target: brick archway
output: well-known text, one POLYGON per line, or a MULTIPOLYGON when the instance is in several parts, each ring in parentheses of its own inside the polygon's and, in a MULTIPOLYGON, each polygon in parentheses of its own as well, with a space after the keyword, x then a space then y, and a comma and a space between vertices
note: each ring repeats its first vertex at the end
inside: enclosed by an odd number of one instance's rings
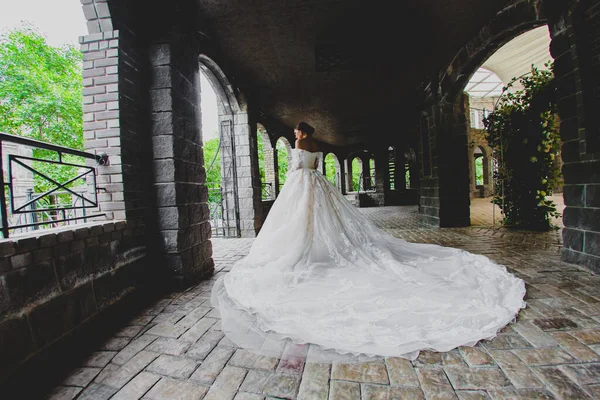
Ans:
POLYGON ((261 206, 261 189, 259 168, 256 153, 256 135, 251 132, 257 128, 250 126, 247 105, 243 102, 240 90, 233 84, 224 71, 214 59, 205 54, 199 54, 200 68, 210 83, 217 96, 219 119, 219 135, 221 142, 221 165, 222 177, 221 188, 226 194, 223 198, 223 209, 230 227, 237 226, 237 232, 230 231, 227 236, 237 236, 254 237, 260 224, 259 217, 261 206))
POLYGON ((477 35, 457 52, 453 59, 444 70, 440 72, 438 80, 443 101, 450 103, 456 101, 473 75, 484 62, 505 44, 520 35, 535 28, 549 24, 546 19, 540 18, 533 2, 520 1, 515 4, 506 8, 480 30, 477 35))
POLYGON ((341 164, 337 155, 333 152, 327 152, 323 157, 323 161, 322 170, 323 174, 338 190, 342 191, 342 173, 341 164), (334 171, 335 175, 332 177, 327 175, 328 162, 332 161, 334 165, 334 171))
POLYGON ((271 138, 265 126, 257 122, 257 139, 259 138, 263 141, 264 173, 265 177, 261 184, 264 190, 263 197, 266 200, 273 200, 276 195, 276 189, 278 186, 278 170, 276 160, 277 159, 276 150, 272 143, 271 138))
MULTIPOLYGON (((278 175, 283 165, 282 162, 282 156, 277 149, 277 145, 281 142, 286 149, 287 154, 285 155, 287 163, 285 164, 288 169, 291 162, 291 153, 292 147, 289 140, 286 136, 279 136, 275 141, 274 161, 276 165, 277 176, 278 175)), ((279 176, 277 179, 278 183, 276 187, 276 195, 278 196, 281 189, 284 183, 280 181, 279 176)))
POLYGON ((421 203, 420 212, 424 222, 444 227, 470 226, 470 170, 468 140, 469 131, 468 98, 463 95, 463 91, 470 78, 483 63, 502 46, 519 35, 537 27, 546 25, 547 21, 539 16, 537 8, 532 2, 521 1, 505 8, 486 24, 474 38, 459 50, 451 62, 431 80, 424 90, 424 106, 420 130, 420 160, 431 160, 431 168, 421 168, 421 203))

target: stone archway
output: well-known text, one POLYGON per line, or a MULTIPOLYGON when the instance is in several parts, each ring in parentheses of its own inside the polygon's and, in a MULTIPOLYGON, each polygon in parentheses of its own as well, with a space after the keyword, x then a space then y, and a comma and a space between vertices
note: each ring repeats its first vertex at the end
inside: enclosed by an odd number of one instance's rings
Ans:
POLYGON ((276 151, 271 142, 270 136, 265 126, 257 122, 257 147, 259 162, 259 166, 261 178, 262 194, 262 200, 274 200, 276 196, 276 189, 279 180, 277 175, 276 156, 276 151), (262 151, 262 162, 261 159, 261 149, 262 151))
POLYGON ((473 145, 475 146, 470 150, 469 155, 470 167, 469 165, 470 175, 470 183, 471 197, 479 197, 483 198, 492 196, 493 192, 491 158, 491 149, 483 143, 473 145))
POLYGON ((355 156, 348 159, 348 166, 347 170, 348 182, 348 187, 350 192, 360 192, 363 186, 361 182, 361 178, 363 177, 363 172, 365 167, 363 163, 363 159, 359 156, 355 156))
MULTIPOLYGON (((256 211, 252 169, 248 121, 248 117, 245 111, 246 107, 239 102, 234 89, 224 72, 213 59, 204 54, 200 54, 199 59, 200 69, 210 83, 217 97, 217 101, 219 117, 219 131, 221 158, 221 205, 222 215, 219 216, 223 223, 223 235, 228 237, 251 236, 255 235, 254 226, 256 211)), ((256 163, 258 168, 258 159, 256 163)))
POLYGON ((335 154, 330 152, 331 153, 327 153, 323 159, 323 174, 329 182, 331 182, 337 189, 341 191, 341 181, 342 179, 340 167, 340 163, 338 158, 335 154), (333 169, 331 166, 333 163, 333 169))
POLYGON ((284 136, 280 136, 276 141, 275 150, 275 159, 277 178, 276 194, 279 194, 285 182, 285 179, 288 172, 288 168, 291 162, 291 153, 292 147, 288 139, 284 136))
POLYGON ((489 21, 472 40, 459 50, 450 64, 436 76, 432 80, 425 90, 425 105, 420 124, 422 171, 420 212, 424 222, 444 227, 470 226, 470 169, 468 145, 469 130, 468 99, 462 93, 470 78, 484 61, 510 40, 529 30, 547 24, 547 21, 539 17, 536 7, 530 2, 520 2, 506 8, 489 21))

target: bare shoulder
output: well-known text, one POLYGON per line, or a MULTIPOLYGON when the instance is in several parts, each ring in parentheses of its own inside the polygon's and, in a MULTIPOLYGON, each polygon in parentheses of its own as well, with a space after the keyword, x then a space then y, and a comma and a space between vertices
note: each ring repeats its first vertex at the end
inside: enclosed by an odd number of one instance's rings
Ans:
POLYGON ((312 152, 317 152, 321 151, 321 147, 319 143, 315 140, 311 138, 307 138, 305 139, 300 139, 296 140, 295 145, 296 148, 306 150, 312 152))

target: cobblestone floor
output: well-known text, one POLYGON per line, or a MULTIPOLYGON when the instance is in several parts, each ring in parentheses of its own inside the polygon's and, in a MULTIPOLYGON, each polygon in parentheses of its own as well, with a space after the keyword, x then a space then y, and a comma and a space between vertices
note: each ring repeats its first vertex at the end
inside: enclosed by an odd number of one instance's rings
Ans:
MULTIPOLYGON (((255 356, 234 346, 221 332, 218 313, 210 307, 209 299, 212 280, 163 299, 148 307, 93 354, 50 394, 51 399, 191 399, 222 400, 297 399, 354 399, 358 400, 385 399, 577 399, 600 398, 600 277, 560 261, 560 231, 545 233, 509 232, 501 228, 477 227, 457 229, 425 229, 418 226, 414 206, 362 209, 377 224, 392 234, 410 241, 426 242, 458 247, 488 256, 507 267, 527 282, 527 307, 521 311, 516 322, 504 328, 495 339, 481 342, 474 347, 463 347, 444 353, 424 352, 413 362, 398 358, 388 358, 383 361, 355 365, 306 363, 303 358, 287 363, 277 359, 255 356)), ((223 274, 250 249, 252 239, 214 240, 214 254, 218 275, 223 274)))
MULTIPOLYGON (((500 208, 491 204, 491 197, 489 198, 475 198, 471 199, 470 213, 471 217, 471 226, 499 226, 502 219, 502 216, 500 212, 500 208)), ((548 197, 556 204, 557 211, 562 214, 564 207, 564 202, 562 193, 548 197)), ((553 219, 554 224, 561 227, 563 226, 562 217, 553 219)))

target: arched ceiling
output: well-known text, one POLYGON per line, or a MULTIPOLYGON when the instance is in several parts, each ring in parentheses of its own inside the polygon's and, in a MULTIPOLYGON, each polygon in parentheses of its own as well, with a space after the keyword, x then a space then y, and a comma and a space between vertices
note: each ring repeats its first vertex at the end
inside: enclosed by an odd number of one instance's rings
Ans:
MULTIPOLYGON (((543 26, 527 32, 515 38, 503 46, 489 58, 471 78, 465 89, 470 96, 479 98, 498 97, 502 94, 502 90, 513 78, 517 78, 530 73, 532 64, 541 70, 548 70, 546 63, 553 60, 549 50, 551 40, 547 26, 543 26)), ((517 80, 509 90, 519 90, 521 86, 517 80)))
POLYGON ((542 26, 527 32, 515 38, 503 46, 488 59, 482 66, 498 75, 504 84, 509 83, 512 78, 521 76, 531 71, 531 65, 534 64, 540 69, 547 69, 543 64, 553 60, 549 50, 551 40, 548 28, 547 26, 542 26))
POLYGON ((204 31, 221 50, 242 81, 248 85, 262 112, 290 127, 302 119, 315 126, 317 138, 332 144, 345 145, 379 138, 410 134, 403 119, 416 102, 415 93, 419 84, 449 63, 458 51, 492 18, 511 1, 507 0, 484 1, 478 0, 407 0, 400 2, 380 0, 198 0, 204 31))

